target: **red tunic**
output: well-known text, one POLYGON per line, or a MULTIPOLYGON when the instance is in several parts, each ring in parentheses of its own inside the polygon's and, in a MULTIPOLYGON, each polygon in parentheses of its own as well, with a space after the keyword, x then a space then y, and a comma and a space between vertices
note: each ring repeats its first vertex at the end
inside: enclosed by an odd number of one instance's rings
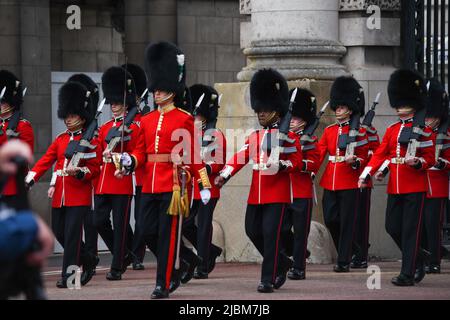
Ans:
MULTIPOLYGON (((91 206, 92 202, 92 179, 99 174, 99 164, 96 149, 86 155, 84 159, 80 162, 79 167, 86 167, 88 170, 82 180, 72 176, 66 176, 60 171, 65 169, 69 163, 71 159, 66 159, 65 154, 68 145, 71 140, 72 134, 67 131, 58 135, 54 141, 47 150, 43 157, 39 160, 28 174, 36 183, 42 176, 48 170, 55 164, 55 172, 59 172, 56 179, 54 195, 52 201, 52 208, 60 208, 63 206, 71 207, 76 206, 91 206)), ((73 140, 81 140, 82 134, 73 135, 73 140)), ((91 144, 96 145, 95 141, 91 144)))
POLYGON ((264 129, 255 131, 247 137, 244 145, 227 163, 222 172, 233 176, 238 172, 251 160, 253 161, 253 173, 248 200, 248 204, 253 205, 257 205, 273 203, 292 203, 293 198, 290 174, 302 161, 302 156, 300 151, 300 146, 297 135, 289 131, 289 138, 296 140, 293 144, 286 143, 285 148, 290 148, 295 147, 297 151, 288 154, 280 153, 280 160, 286 160, 290 161, 292 165, 287 170, 276 172, 270 169, 262 170, 258 169, 267 165, 268 156, 261 146, 269 132, 273 135, 277 135, 278 129, 264 129))
POLYGON ((188 165, 190 170, 191 176, 195 184, 200 179, 199 170, 205 169, 202 161, 200 157, 200 148, 194 148, 193 138, 195 133, 194 128, 194 119, 192 115, 185 111, 178 108, 165 107, 165 111, 155 110, 147 114, 141 118, 141 128, 136 147, 130 154, 136 159, 136 168, 143 167, 145 171, 142 192, 151 194, 173 192, 174 178, 173 176, 174 166, 172 162, 156 162, 148 161, 148 156, 161 156, 173 154, 183 155, 183 164, 188 165))
MULTIPOLYGON (((33 129, 30 122, 24 119, 20 119, 15 132, 19 133, 18 139, 24 142, 29 145, 33 153, 34 150, 34 134, 33 129)), ((16 184, 14 177, 10 177, 2 193, 2 195, 8 196, 17 195, 16 184)), ((9 119, 3 122, 0 128, 2 132, 0 136, 0 146, 7 142, 8 139, 6 133, 9 123, 9 119)))
MULTIPOLYGON (((136 186, 138 187, 142 187, 143 183, 144 175, 144 167, 142 166, 138 168, 137 168, 134 173, 136 186)), ((134 121, 140 128, 140 124, 142 116, 139 112, 135 117, 134 121)))
POLYGON ((291 173, 292 186, 293 190, 293 198, 302 198, 311 199, 313 196, 313 181, 312 176, 317 174, 320 166, 320 152, 318 148, 318 144, 317 137, 313 137, 313 142, 305 144, 301 146, 302 160, 303 164, 300 164, 296 170, 291 173))
MULTIPOLYGON (((380 145, 365 169, 362 175, 364 178, 367 173, 373 176, 385 161, 389 162, 389 169, 390 175, 387 190, 387 194, 399 194, 427 192, 426 174, 426 170, 435 164, 435 146, 431 136, 427 137, 421 136, 420 140, 422 144, 417 150, 417 157, 421 159, 422 165, 420 169, 414 168, 404 163, 402 163, 407 151, 407 145, 398 143, 399 136, 403 127, 412 127, 412 121, 403 122, 399 121, 388 127, 380 145)), ((431 133, 431 129, 425 127, 424 132, 431 133)))
MULTIPOLYGON (((202 158, 205 164, 210 166, 211 170, 209 177, 212 186, 210 190, 211 194, 211 198, 215 198, 216 199, 220 198, 220 189, 214 183, 215 180, 224 166, 226 161, 226 140, 224 135, 218 128, 213 130, 208 130, 206 136, 203 137, 203 139, 208 139, 212 136, 214 140, 207 147, 202 147, 201 152, 202 158)), ((194 183, 194 200, 201 200, 199 187, 197 183, 194 183)))
MULTIPOLYGON (((443 169, 439 169, 432 167, 427 170, 427 184, 428 188, 427 193, 427 198, 449 198, 449 178, 448 173, 450 169, 450 145, 445 146, 441 151, 438 157, 444 160, 445 166, 443 169)), ((432 137, 435 144, 436 140, 437 133, 433 132, 432 137)))
POLYGON ((349 126, 347 121, 346 123, 341 125, 337 123, 329 126, 325 129, 322 137, 319 143, 319 148, 321 157, 319 162, 322 163, 328 152, 329 157, 339 158, 339 162, 328 161, 327 165, 322 177, 320 184, 323 188, 331 191, 357 189, 359 176, 361 172, 361 168, 363 168, 367 161, 369 144, 368 143, 365 129, 360 128, 359 135, 356 140, 360 145, 355 148, 355 154, 360 162, 360 167, 355 169, 344 161, 342 161, 345 156, 345 149, 338 148, 339 135, 349 134, 349 126))
MULTIPOLYGON (((99 134, 98 138, 100 147, 98 152, 99 162, 102 163, 100 175, 97 184, 95 192, 96 195, 106 194, 133 195, 133 185, 132 176, 125 176, 121 179, 115 177, 114 174, 116 170, 114 163, 110 162, 104 162, 102 154, 108 145, 105 140, 111 128, 116 127, 120 127, 122 124, 122 118, 116 119, 118 120, 113 119, 105 123, 99 130, 99 134)), ((139 134, 139 127, 134 122, 130 126, 131 134, 124 134, 124 145, 123 152, 131 153, 135 149, 137 138, 139 134)), ((120 142, 113 151, 114 152, 120 152, 120 142)))

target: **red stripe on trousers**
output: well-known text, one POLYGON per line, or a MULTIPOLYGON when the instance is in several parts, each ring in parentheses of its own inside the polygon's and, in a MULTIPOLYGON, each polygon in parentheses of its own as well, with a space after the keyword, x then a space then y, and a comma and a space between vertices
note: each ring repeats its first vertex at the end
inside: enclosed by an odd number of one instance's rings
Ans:
POLYGON ((306 269, 306 256, 308 239, 310 224, 310 220, 312 212, 310 213, 311 208, 312 210, 312 199, 308 199, 308 203, 307 210, 306 214, 307 214, 306 228, 305 231, 304 251, 304 255, 303 257, 305 258, 303 262, 302 260, 303 265, 303 269, 306 269))
POLYGON ((166 270, 166 289, 170 288, 170 284, 173 266, 174 261, 175 247, 176 240, 177 222, 177 216, 173 216, 172 218, 172 222, 170 234, 169 252, 166 270))
POLYGON ((124 264, 124 253, 125 243, 127 235, 128 220, 129 210, 130 212, 131 197, 129 196, 128 202, 125 214, 125 217, 123 225, 122 243, 121 248, 121 257, 120 255, 121 266, 124 267, 123 262, 124 264))
POLYGON ((275 254, 274 266, 273 277, 272 282, 275 282, 276 274, 277 274, 278 260, 278 253, 279 241, 282 223, 283 221, 284 212, 285 208, 285 204, 284 206, 283 204, 282 211, 278 228, 277 233, 276 247, 275 254))
POLYGON ((422 201, 419 213, 419 217, 418 222, 416 229, 416 244, 413 259, 413 266, 412 271, 415 272, 416 266, 417 254, 420 240, 421 232, 423 210, 425 199, 425 195, 422 196, 422 201))

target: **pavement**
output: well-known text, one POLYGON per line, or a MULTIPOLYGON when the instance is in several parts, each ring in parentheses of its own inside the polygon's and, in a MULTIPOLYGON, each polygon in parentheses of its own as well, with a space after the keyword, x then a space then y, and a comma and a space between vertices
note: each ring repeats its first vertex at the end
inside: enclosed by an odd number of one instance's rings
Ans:
MULTIPOLYGON (((367 284, 370 274, 365 270, 353 270, 349 273, 343 274, 337 274, 332 271, 332 265, 307 265, 307 280, 297 281, 288 280, 282 288, 271 294, 262 294, 255 291, 259 281, 261 265, 253 263, 218 263, 215 269, 207 280, 199 280, 193 279, 187 284, 180 287, 177 291, 170 295, 170 299, 185 300, 399 300, 450 300, 450 262, 446 261, 442 263, 442 273, 438 275, 427 275, 421 283, 413 287, 395 287, 390 282, 391 278, 398 275, 401 263, 397 261, 375 261, 368 264, 380 269, 378 289, 369 290, 367 284)), ((151 292, 155 285, 156 265, 153 257, 147 257, 145 263, 146 269, 142 271, 134 271, 129 267, 122 280, 113 282, 106 280, 105 276, 107 272, 110 259, 110 255, 102 255, 100 264, 97 268, 97 275, 85 286, 78 290, 60 289, 56 288, 55 284, 60 275, 59 266, 61 261, 60 257, 53 258, 44 272, 44 279, 48 295, 50 300, 146 300, 150 298, 151 292)), ((376 287, 377 281, 368 281, 376 287)))

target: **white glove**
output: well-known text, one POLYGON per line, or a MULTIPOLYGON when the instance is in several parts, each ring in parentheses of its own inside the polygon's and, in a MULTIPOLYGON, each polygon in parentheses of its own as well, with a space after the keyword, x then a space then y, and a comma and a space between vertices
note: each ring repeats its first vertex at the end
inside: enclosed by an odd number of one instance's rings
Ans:
POLYGON ((205 205, 210 201, 211 197, 211 193, 209 189, 204 189, 200 191, 200 195, 203 203, 205 205))
POLYGON ((131 156, 127 153, 123 153, 121 157, 121 162, 124 167, 130 167, 132 165, 132 161, 131 156))

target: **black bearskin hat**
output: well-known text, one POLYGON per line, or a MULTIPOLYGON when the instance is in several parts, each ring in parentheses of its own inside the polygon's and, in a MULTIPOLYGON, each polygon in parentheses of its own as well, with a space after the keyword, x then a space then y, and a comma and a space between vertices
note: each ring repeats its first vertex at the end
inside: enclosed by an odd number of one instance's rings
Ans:
POLYGON ((191 95, 191 93, 188 87, 185 87, 184 91, 180 94, 176 95, 174 98, 174 105, 178 108, 182 109, 192 114, 193 110, 193 103, 191 95))
POLYGON ((122 68, 126 69, 131 75, 133 78, 135 84, 137 97, 140 98, 142 94, 143 94, 147 87, 147 78, 145 72, 139 65, 133 64, 125 64, 127 65, 122 65, 122 68))
POLYGON ((85 74, 79 73, 81 74, 75 74, 71 76, 68 80, 68 82, 78 82, 82 84, 90 91, 90 95, 92 100, 92 104, 95 109, 96 109, 99 103, 99 89, 97 85, 90 77, 85 74))
POLYGON ((268 111, 275 111, 280 113, 280 116, 284 116, 287 112, 289 107, 289 91, 287 83, 284 77, 277 71, 273 69, 261 69, 256 72, 252 78, 250 85, 250 93, 251 107, 255 112, 268 111))
POLYGON ((6 87, 5 93, 1 101, 7 103, 12 107, 16 108, 20 108, 23 102, 23 90, 21 82, 14 74, 9 71, 5 70, 0 70, 0 92, 6 87))
POLYGON ((357 80, 352 77, 346 76, 341 76, 336 79, 333 84, 331 89, 330 96, 330 107, 335 112, 338 106, 346 106, 354 113, 361 113, 361 106, 364 101, 362 101, 363 94, 363 90, 357 81, 357 80))
POLYGON ((126 104, 129 109, 136 106, 136 90, 134 81, 132 75, 124 69, 120 67, 114 66, 105 71, 102 77, 102 87, 104 95, 108 104, 123 104, 124 100, 124 93, 126 89, 126 104))
POLYGON ((448 95, 445 91, 444 87, 440 83, 440 82, 435 79, 431 79, 427 97, 427 117, 435 117, 441 119, 442 122, 447 120, 448 116, 449 108, 449 99, 448 95))
POLYGON ((148 81, 148 87, 151 92, 158 90, 173 93, 176 95, 182 95, 185 90, 185 81, 186 77, 185 58, 184 54, 178 47, 171 43, 167 42, 157 42, 159 43, 150 44, 146 49, 145 55, 146 63, 145 67, 148 81))
MULTIPOLYGON (((308 125, 312 123, 315 119, 317 111, 316 97, 308 90, 300 88, 296 88, 298 89, 297 94, 295 100, 293 104, 292 113, 293 116, 298 117, 306 121, 308 125)), ((289 94, 290 97, 295 89, 292 89, 289 94)))
POLYGON ((58 98, 58 102, 59 102, 57 114, 58 118, 63 119, 72 114, 75 114, 86 120, 86 123, 88 123, 93 119, 92 106, 92 100, 90 97, 90 92, 85 86, 78 82, 67 82, 60 88, 58 98))
POLYGON ((194 107, 194 116, 199 114, 206 118, 206 121, 209 122, 217 120, 218 114, 219 105, 218 104, 219 96, 217 92, 213 87, 200 84, 196 84, 190 87, 190 89, 192 98, 192 102, 194 107), (204 98, 201 104, 197 110, 196 106, 197 102, 202 95, 205 94, 204 98))
POLYGON ((426 93, 427 91, 425 81, 421 75, 415 71, 405 69, 401 69, 396 71, 391 75, 388 86, 388 95, 392 108, 397 108, 405 106, 411 107, 417 110, 424 108, 426 103, 426 93))

